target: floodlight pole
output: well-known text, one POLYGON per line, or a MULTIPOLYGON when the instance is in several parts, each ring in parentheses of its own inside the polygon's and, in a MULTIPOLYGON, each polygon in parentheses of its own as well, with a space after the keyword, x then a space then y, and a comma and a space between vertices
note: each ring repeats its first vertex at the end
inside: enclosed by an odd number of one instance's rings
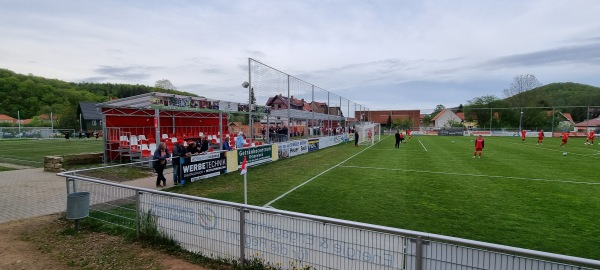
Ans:
POLYGON ((550 108, 552 109, 552 121, 551 123, 552 127, 551 132, 554 132, 554 123, 555 115, 555 111, 554 107, 550 108))
POLYGON ((249 111, 249 115, 250 141, 251 143, 253 140, 253 128, 252 109, 252 90, 251 71, 251 58, 248 58, 248 88, 249 92, 248 93, 249 99, 248 105, 249 111))
POLYGON ((492 128, 492 124, 493 114, 493 110, 494 109, 490 108, 490 123, 489 130, 491 134, 492 128))
POLYGON ((18 124, 18 131, 20 134, 21 130, 21 124, 20 115, 20 111, 18 111, 18 122, 17 120, 18 124))
POLYGON ((523 112, 521 107, 520 118, 520 120, 519 131, 523 132, 522 131, 523 129, 522 124, 523 112))
POLYGON ((590 113, 589 110, 589 106, 587 107, 586 120, 586 132, 589 132, 589 117, 590 113))

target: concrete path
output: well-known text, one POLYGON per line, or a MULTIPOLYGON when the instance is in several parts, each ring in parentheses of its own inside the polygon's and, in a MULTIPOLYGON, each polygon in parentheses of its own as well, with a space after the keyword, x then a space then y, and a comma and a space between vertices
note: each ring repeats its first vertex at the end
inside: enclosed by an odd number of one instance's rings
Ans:
MULTIPOLYGON (((22 169, 0 172, 0 223, 57 213, 66 211, 66 199, 67 195, 65 178, 50 172, 44 172, 42 168, 30 168, 26 169, 22 169)), ((152 189, 155 189, 155 176, 121 183, 123 184, 152 189)), ((167 185, 172 187, 171 170, 165 170, 165 175, 168 180, 167 185)))

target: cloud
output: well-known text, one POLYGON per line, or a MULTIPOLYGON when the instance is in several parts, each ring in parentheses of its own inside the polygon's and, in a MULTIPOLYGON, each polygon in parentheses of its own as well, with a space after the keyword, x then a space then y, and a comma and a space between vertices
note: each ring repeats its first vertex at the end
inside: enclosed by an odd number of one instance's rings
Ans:
POLYGON ((266 57, 266 53, 263 52, 259 50, 251 50, 245 49, 241 51, 243 52, 241 53, 248 55, 249 58, 262 58, 266 57))
POLYGON ((130 81, 137 81, 146 79, 151 77, 151 72, 156 70, 161 69, 161 67, 139 66, 100 66, 94 70, 97 73, 105 76, 99 77, 102 78, 115 79, 119 80, 130 81))
POLYGON ((93 82, 97 83, 104 82, 110 82, 111 78, 112 77, 102 76, 98 76, 94 77, 91 77, 83 78, 75 81, 88 82, 93 82))
POLYGON ((482 64, 482 67, 489 69, 508 68, 520 66, 539 66, 565 64, 573 64, 596 65, 600 64, 600 42, 598 43, 570 46, 528 53, 511 55, 497 58, 482 64))
MULTIPOLYGON (((248 57, 253 58, 304 81, 353 101, 373 107, 433 107, 440 103, 450 107, 482 94, 498 94, 509 85, 515 75, 529 72, 545 82, 571 81, 600 86, 600 20, 596 20, 600 10, 597 0, 559 1, 530 0, 480 1, 463 0, 381 1, 280 1, 270 0, 225 2, 181 0, 174 5, 156 1, 59 1, 30 0, 26 1, 6 1, 0 11, 0 32, 4 34, 0 47, 1 66, 18 72, 68 80, 83 78, 88 81, 154 85, 155 80, 168 79, 179 88, 211 98, 238 101, 247 100, 247 96, 240 84, 248 79, 248 57)), ((285 91, 285 84, 270 92, 256 93, 261 98, 285 91)), ((296 88, 294 95, 307 95, 305 86, 296 88)), ((320 90, 318 100, 328 99, 320 90)), ((252 77, 253 84, 259 82, 260 78, 252 77)))

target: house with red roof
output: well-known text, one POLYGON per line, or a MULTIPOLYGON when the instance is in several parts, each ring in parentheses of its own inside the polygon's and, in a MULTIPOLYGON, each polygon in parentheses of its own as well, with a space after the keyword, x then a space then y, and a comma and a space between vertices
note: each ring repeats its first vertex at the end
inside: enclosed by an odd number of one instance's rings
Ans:
POLYGON ((463 121, 458 115, 451 110, 449 109, 443 109, 431 119, 431 122, 435 128, 438 128, 451 127, 451 123, 462 123, 463 121))
POLYGON ((4 114, 0 114, 0 123, 6 123, 15 124, 17 121, 18 120, 14 118, 4 114))
POLYGON ((600 129, 600 117, 597 118, 593 119, 592 119, 578 123, 577 122, 574 126, 576 127, 577 131, 583 131, 587 132, 588 131, 600 129))

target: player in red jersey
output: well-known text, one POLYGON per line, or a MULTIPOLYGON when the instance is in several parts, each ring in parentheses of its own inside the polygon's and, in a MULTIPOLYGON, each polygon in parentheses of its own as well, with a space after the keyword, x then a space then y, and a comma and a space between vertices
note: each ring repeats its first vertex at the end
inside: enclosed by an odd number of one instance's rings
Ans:
POLYGON ((586 139, 586 144, 590 144, 593 145, 594 143, 594 139, 595 133, 592 129, 591 131, 589 131, 588 137, 586 139), (588 143, 588 141, 591 141, 591 143, 588 143))
POLYGON ((525 130, 521 130, 521 134, 522 142, 525 142, 526 132, 525 130))
POLYGON ((409 140, 412 138, 411 131, 412 130, 408 129, 406 130, 406 134, 409 140))
POLYGON ((544 133, 543 130, 540 130, 538 134, 538 144, 542 144, 543 142, 544 137, 544 133))
POLYGON ((482 135, 478 135, 480 136, 475 140, 475 149, 473 157, 474 159, 477 155, 478 152, 479 154, 479 158, 481 158, 483 147, 484 149, 484 140, 482 137, 482 135))
POLYGON ((564 133, 563 133, 561 145, 560 145, 561 147, 565 145, 567 142, 569 136, 569 132, 568 131, 564 133))

